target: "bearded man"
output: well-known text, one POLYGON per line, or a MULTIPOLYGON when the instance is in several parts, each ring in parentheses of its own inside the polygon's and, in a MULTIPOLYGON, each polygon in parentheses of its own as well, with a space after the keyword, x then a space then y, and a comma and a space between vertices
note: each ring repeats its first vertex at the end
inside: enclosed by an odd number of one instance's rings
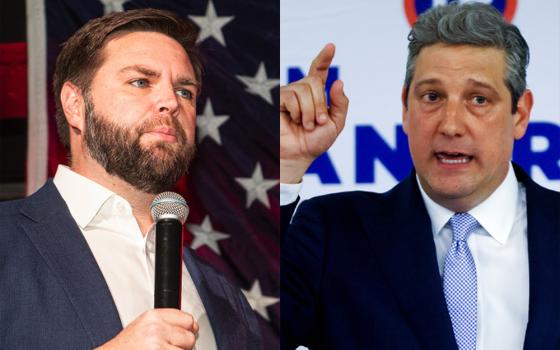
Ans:
POLYGON ((158 193, 170 189, 187 169, 195 151, 196 100, 200 85, 202 68, 195 47, 196 31, 192 25, 172 13, 159 10, 146 9, 115 13, 90 21, 66 42, 57 60, 54 77, 59 137, 69 153, 70 167, 60 165, 55 177, 29 198, 0 204, 0 348, 5 349, 123 349, 260 349, 259 331, 253 312, 239 289, 230 285, 221 275, 197 259, 189 250, 185 250, 182 273, 182 309, 153 309, 154 279, 154 222, 150 214, 150 204, 158 193))

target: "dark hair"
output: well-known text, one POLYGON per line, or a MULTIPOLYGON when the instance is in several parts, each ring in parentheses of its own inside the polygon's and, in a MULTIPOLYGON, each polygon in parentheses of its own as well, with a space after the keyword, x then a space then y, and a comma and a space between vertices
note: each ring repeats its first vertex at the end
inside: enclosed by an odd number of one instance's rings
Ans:
POLYGON ((468 3, 464 4, 452 3, 448 5, 435 7, 419 16, 408 36, 409 43, 408 47, 409 51, 408 55, 405 80, 405 89, 407 98, 414 72, 417 58, 422 48, 428 46, 439 43, 451 45, 470 45, 482 47, 492 47, 505 50, 506 58, 504 77, 505 83, 511 93, 512 103, 512 112, 516 112, 518 100, 526 88, 526 69, 529 62, 529 48, 525 40, 516 26, 506 22, 500 12, 491 5, 479 3, 468 3))
POLYGON ((162 33, 176 40, 185 50, 190 60, 194 70, 196 79, 200 84, 202 72, 202 66, 196 46, 197 30, 193 24, 171 12, 157 9, 138 9, 122 12, 117 12, 89 21, 64 43, 61 51, 57 58, 53 80, 56 105, 56 116, 57 128, 60 139, 67 152, 70 150, 69 141, 69 129, 60 100, 60 93, 65 82, 70 81, 79 88, 84 95, 88 93, 92 79, 97 71, 104 61, 102 51, 106 43, 114 34, 119 33, 145 31, 162 33))

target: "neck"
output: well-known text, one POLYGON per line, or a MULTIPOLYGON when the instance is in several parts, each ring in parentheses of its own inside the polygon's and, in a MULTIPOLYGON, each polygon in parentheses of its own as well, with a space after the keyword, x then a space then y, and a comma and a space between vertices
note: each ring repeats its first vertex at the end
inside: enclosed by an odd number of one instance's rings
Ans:
POLYGON ((99 163, 91 159, 73 159, 70 168, 77 173, 99 184, 127 200, 132 208, 132 212, 138 224, 143 235, 146 235, 153 222, 150 211, 150 206, 156 195, 151 193, 144 192, 137 189, 122 179, 114 175, 109 174, 99 163))

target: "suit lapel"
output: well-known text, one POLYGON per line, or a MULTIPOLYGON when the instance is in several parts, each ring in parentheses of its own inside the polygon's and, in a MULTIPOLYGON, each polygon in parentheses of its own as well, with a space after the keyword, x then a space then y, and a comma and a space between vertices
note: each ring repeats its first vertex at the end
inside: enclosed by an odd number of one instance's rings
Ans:
POLYGON ((388 193, 386 205, 380 209, 383 213, 369 214, 367 207, 361 217, 367 218, 363 229, 371 231, 369 235, 372 242, 372 246, 385 270, 387 278, 393 289, 402 308, 402 312, 413 333, 419 341, 423 348, 438 349, 457 349, 444 297, 441 279, 438 268, 434 241, 429 217, 419 191, 414 173, 388 193))
POLYGON ((560 339, 560 216, 560 205, 557 195, 553 196, 550 192, 545 191, 533 182, 527 175, 516 168, 516 175, 525 185, 526 189, 527 209, 527 225, 530 288, 529 307, 529 319, 526 332, 525 343, 525 349, 541 349, 556 348, 560 339))
POLYGON ((65 203, 56 189, 52 181, 48 181, 46 185, 27 200, 21 211, 23 215, 20 219, 21 226, 38 251, 40 255, 56 276, 56 282, 60 283, 90 338, 92 347, 100 345, 115 336, 122 328, 115 304, 102 274, 85 239, 71 216, 65 203))
POLYGON ((252 314, 252 310, 247 305, 242 298, 242 294, 231 286, 225 279, 210 267, 198 261, 188 248, 184 250, 184 261, 194 283, 205 308, 216 339, 217 348, 222 350, 247 349, 255 349, 259 348, 258 339, 259 326, 252 314))

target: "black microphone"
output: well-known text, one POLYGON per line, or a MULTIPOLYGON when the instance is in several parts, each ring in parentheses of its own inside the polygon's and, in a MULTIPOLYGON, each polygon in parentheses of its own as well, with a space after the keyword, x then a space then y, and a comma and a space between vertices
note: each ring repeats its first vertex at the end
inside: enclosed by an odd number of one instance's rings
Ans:
POLYGON ((173 308, 180 309, 181 295, 181 281, 183 248, 182 235, 182 227, 189 213, 189 208, 184 198, 178 194, 173 192, 163 192, 155 197, 150 207, 152 217, 156 223, 155 264, 155 279, 154 308, 173 308))

